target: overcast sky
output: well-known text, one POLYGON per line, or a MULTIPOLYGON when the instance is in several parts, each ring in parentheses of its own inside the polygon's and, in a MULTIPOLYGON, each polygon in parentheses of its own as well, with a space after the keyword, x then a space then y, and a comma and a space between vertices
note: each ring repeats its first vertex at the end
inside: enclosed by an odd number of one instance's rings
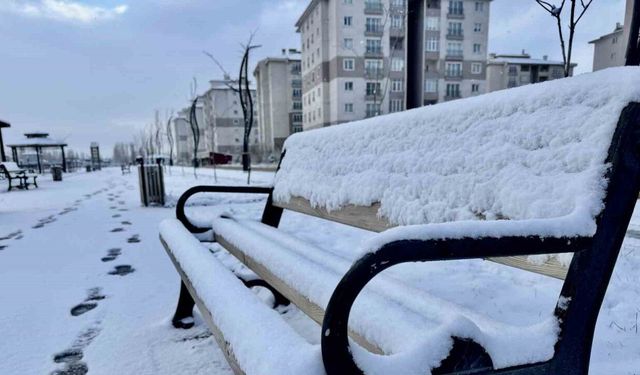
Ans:
MULTIPOLYGON (((241 58, 240 43, 246 40, 252 30, 257 30, 256 42, 263 45, 252 57, 253 62, 269 55, 279 55, 282 48, 298 47, 300 41, 293 24, 310 0, 0 0, 0 118, 11 123, 13 128, 4 130, 5 143, 17 139, 26 131, 45 130, 56 138, 65 139, 76 151, 87 152, 91 141, 99 141, 103 154, 109 154, 116 141, 129 141, 136 130, 153 121, 154 110, 177 110, 186 106, 192 78, 197 77, 200 92, 205 89, 209 79, 221 77, 220 71, 201 51, 206 50, 217 56, 227 70, 235 70, 241 58)), ((554 20, 532 0, 493 0, 491 7, 489 51, 500 53, 519 52, 524 48, 534 56, 549 55, 549 59, 562 59, 554 20)), ((616 22, 622 22, 624 17, 624 0, 595 0, 580 24, 575 44, 574 60, 579 64, 576 73, 591 72, 593 47, 586 42, 613 31, 616 22)))

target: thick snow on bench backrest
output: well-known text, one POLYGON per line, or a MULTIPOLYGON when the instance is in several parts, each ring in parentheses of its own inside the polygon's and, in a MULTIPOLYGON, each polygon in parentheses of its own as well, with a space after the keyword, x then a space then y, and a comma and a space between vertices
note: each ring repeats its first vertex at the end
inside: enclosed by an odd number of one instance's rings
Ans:
POLYGON ((22 170, 22 169, 18 167, 18 165, 14 162, 2 162, 1 164, 3 165, 6 170, 10 172, 13 171, 17 171, 22 170))
POLYGON ((294 196, 308 199, 313 205, 335 210, 347 204, 368 206, 377 202, 382 205, 378 214, 397 225, 435 223, 465 220, 520 220, 571 216, 580 221, 583 234, 595 232, 595 217, 601 212, 606 186, 604 175, 607 168, 605 162, 612 137, 622 110, 630 102, 640 101, 640 67, 623 67, 489 94, 292 135, 285 143, 286 154, 275 180, 274 196, 277 201, 285 201, 294 196))

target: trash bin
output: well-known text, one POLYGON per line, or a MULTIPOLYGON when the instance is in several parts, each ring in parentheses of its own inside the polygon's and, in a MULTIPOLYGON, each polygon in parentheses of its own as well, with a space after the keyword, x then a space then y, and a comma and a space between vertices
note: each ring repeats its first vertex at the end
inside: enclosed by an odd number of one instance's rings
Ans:
POLYGON ((145 164, 143 160, 139 159, 138 173, 140 189, 141 201, 142 205, 146 207, 151 206, 164 206, 165 200, 165 193, 163 171, 161 164, 159 163, 155 165, 151 164, 145 164))
POLYGON ((92 167, 89 165, 87 165, 86 168, 86 172, 90 172, 92 171, 92 167))
POLYGON ((51 169, 53 180, 54 181, 62 181, 62 174, 63 170, 61 166, 52 166, 51 169))

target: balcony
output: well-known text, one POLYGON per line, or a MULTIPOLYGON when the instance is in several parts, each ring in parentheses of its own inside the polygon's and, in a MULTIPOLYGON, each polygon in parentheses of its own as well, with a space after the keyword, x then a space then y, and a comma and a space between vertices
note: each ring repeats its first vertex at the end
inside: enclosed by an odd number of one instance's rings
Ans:
POLYGON ((453 12, 449 11, 447 14, 447 17, 448 19, 452 19, 461 20, 465 18, 465 16, 463 12, 453 12))
POLYGON ((365 57, 370 58, 379 58, 383 57, 383 55, 382 48, 368 48, 365 52, 365 57))
POLYGON ((391 37, 404 37, 405 35, 405 28, 403 27, 392 27, 389 29, 389 33, 391 37))
POLYGON ((440 58, 440 53, 437 51, 428 51, 426 52, 425 53, 425 60, 429 61, 433 61, 441 59, 440 58))
POLYGON ((381 78, 384 77, 384 70, 380 68, 365 68, 365 78, 371 79, 375 79, 376 80, 381 78))
POLYGON ((382 37, 384 32, 384 29, 382 25, 366 25, 365 34, 365 36, 370 37, 382 37))
POLYGON ((376 15, 382 15, 384 11, 384 8, 382 2, 376 1, 367 1, 369 2, 365 2, 365 14, 376 15))
POLYGON ((463 76, 461 72, 445 72, 445 80, 450 81, 461 81, 463 78, 463 76))
POLYGON ((463 32, 454 30, 448 30, 446 37, 449 40, 462 40, 464 39, 464 35, 463 32))
POLYGON ((447 51, 446 55, 445 56, 445 60, 452 61, 461 61, 464 59, 462 51, 447 51))

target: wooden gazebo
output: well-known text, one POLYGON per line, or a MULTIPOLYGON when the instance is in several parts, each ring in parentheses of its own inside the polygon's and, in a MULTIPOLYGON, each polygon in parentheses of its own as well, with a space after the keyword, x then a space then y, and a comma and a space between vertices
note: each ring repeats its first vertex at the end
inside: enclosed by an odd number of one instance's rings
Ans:
POLYGON ((10 123, 4 122, 0 120, 0 162, 5 162, 6 160, 7 162, 5 153, 3 140, 2 135, 2 128, 6 128, 10 127, 10 123))
POLYGON ((49 138, 49 133, 36 132, 32 133, 24 133, 25 138, 17 142, 7 145, 12 149, 13 160, 20 165, 18 150, 29 149, 33 149, 35 150, 38 169, 39 173, 43 172, 41 156, 42 149, 47 148, 60 148, 62 159, 62 167, 64 172, 67 172, 66 158, 64 149, 67 145, 65 142, 56 140, 49 138))

